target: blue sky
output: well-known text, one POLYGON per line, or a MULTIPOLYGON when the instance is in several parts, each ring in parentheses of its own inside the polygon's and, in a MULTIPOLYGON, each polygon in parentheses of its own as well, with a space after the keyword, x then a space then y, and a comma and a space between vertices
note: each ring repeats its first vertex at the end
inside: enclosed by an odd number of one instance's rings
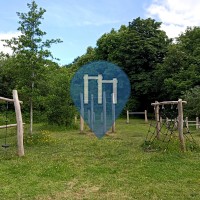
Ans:
MULTIPOLYGON (((144 18, 151 17, 163 22, 162 28, 165 30, 170 37, 175 37, 188 26, 199 25, 200 19, 199 17, 200 3, 196 0, 146 0, 76 0, 78 1, 71 0, 36 0, 38 6, 46 9, 47 11, 44 15, 44 19, 42 22, 41 29, 47 32, 47 38, 51 39, 60 38, 64 43, 52 46, 51 50, 54 56, 60 59, 59 63, 62 65, 70 63, 78 56, 80 56, 85 53, 88 46, 95 47, 97 39, 106 32, 110 32, 112 28, 118 29, 123 24, 128 25, 128 22, 138 17, 144 18)), ((4 1, 1 1, 0 12, 0 39, 8 38, 19 35, 17 32, 18 22, 19 19, 15 12, 27 12, 28 8, 27 7, 28 0, 8 0, 4 1)), ((2 47, 2 42, 0 42, 0 51, 9 51, 2 47)))

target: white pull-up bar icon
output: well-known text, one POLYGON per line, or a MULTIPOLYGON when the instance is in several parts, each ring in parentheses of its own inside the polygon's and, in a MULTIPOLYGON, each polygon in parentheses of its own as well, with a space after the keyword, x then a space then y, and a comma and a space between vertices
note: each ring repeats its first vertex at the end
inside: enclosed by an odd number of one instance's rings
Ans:
POLYGON ((88 76, 88 74, 85 74, 83 78, 84 80, 84 104, 88 104, 88 80, 97 80, 98 86, 98 104, 102 104, 102 84, 105 83, 112 83, 113 85, 113 92, 114 96, 113 101, 114 104, 117 104, 117 85, 118 81, 117 78, 113 78, 112 80, 103 80, 103 78, 101 74, 100 74, 97 76, 88 76))

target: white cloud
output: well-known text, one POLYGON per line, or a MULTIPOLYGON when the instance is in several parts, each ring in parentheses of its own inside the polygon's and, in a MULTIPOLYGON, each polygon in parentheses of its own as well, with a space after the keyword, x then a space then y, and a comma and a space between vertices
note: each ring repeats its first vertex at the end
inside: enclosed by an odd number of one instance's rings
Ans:
POLYGON ((9 53, 7 54, 12 54, 12 50, 10 48, 2 46, 5 44, 2 40, 1 42, 1 40, 8 39, 10 39, 14 37, 18 37, 20 34, 20 32, 9 32, 5 33, 0 33, 0 48, 0 52, 9 53))
POLYGON ((148 18, 149 17, 156 18, 162 22, 162 29, 166 31, 167 35, 170 37, 177 37, 180 33, 185 31, 185 29, 189 26, 200 26, 200 11, 199 13, 200 7, 200 1, 198 0, 153 0, 153 1, 150 6, 146 9, 148 18))

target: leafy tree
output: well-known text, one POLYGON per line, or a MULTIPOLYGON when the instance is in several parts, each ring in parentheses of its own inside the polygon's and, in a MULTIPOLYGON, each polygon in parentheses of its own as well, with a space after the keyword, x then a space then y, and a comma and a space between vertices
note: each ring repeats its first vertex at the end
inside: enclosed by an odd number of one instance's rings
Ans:
POLYGON ((38 6, 35 1, 31 1, 33 2, 27 4, 29 10, 27 13, 23 13, 17 12, 17 14, 20 20, 18 23, 20 25, 18 29, 22 34, 16 38, 13 38, 9 40, 3 40, 6 42, 6 46, 10 47, 13 51, 15 58, 15 67, 14 71, 15 71, 18 78, 16 88, 21 90, 22 93, 28 98, 30 107, 30 132, 32 135, 33 111, 33 98, 38 96, 38 92, 37 88, 40 81, 44 78, 45 74, 44 75, 46 60, 49 58, 54 58, 49 50, 52 44, 56 44, 62 41, 59 39, 44 40, 43 38, 47 33, 43 31, 40 28, 41 21, 46 10, 42 8, 38 8, 38 6))
POLYGON ((183 99, 187 101, 187 103, 185 107, 184 108, 184 112, 185 116, 192 117, 200 116, 200 86, 195 86, 197 87, 192 88, 189 90, 185 91, 182 97, 183 99))
POLYGON ((73 125, 75 113, 75 108, 72 102, 70 95, 70 82, 73 74, 69 72, 72 69, 64 68, 60 68, 55 70, 50 73, 48 73, 48 79, 47 84, 49 88, 48 89, 48 93, 45 100, 45 105, 47 112, 47 119, 49 123, 53 124, 69 126, 73 125))
POLYGON ((154 101, 158 94, 155 86, 157 80, 154 76, 154 71, 158 63, 162 63, 165 55, 167 51, 167 47, 171 42, 164 31, 160 30, 161 23, 154 20, 150 18, 148 19, 143 19, 137 18, 129 23, 128 27, 123 26, 117 31, 113 30, 109 33, 103 35, 97 42, 97 54, 99 58, 113 62, 119 65, 127 74, 129 78, 131 83, 132 91, 131 99, 129 103, 133 109, 141 109, 147 107, 153 99, 154 101))
POLYGON ((156 78, 157 77, 158 82, 160 86, 160 98, 162 99, 166 98, 171 99, 178 99, 182 93, 196 86, 196 85, 200 85, 200 67, 199 69, 200 61, 200 56, 199 52, 200 48, 199 40, 200 36, 200 27, 196 27, 192 28, 187 28, 185 32, 180 35, 177 39, 177 42, 169 46, 168 52, 166 55, 163 63, 157 66, 155 73, 156 78))

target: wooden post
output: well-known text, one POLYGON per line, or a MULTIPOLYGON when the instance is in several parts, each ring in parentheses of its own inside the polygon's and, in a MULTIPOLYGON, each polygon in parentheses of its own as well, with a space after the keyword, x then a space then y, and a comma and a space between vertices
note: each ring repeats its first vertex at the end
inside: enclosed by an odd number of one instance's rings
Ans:
POLYGON ((93 132, 94 124, 94 101, 93 94, 91 94, 91 108, 90 121, 91 122, 90 126, 93 132))
POLYGON ((84 113, 84 105, 83 98, 83 94, 82 93, 80 94, 81 108, 80 122, 80 133, 83 133, 84 129, 84 119, 83 121, 84 113))
POLYGON ((74 116, 75 124, 77 124, 77 115, 74 116))
POLYGON ((186 117, 185 120, 186 128, 189 129, 188 117, 186 117))
POLYGON ((80 114, 80 133, 83 133, 84 131, 84 121, 82 116, 80 114))
POLYGON ((166 126, 169 127, 169 120, 166 116, 166 126))
POLYGON ((91 112, 88 108, 88 123, 89 127, 91 123, 91 118, 90 113, 91 115, 91 112))
POLYGON ((160 115, 160 123, 162 126, 163 121, 162 117, 160 115))
POLYGON ((17 126, 17 142, 18 150, 17 152, 20 157, 23 156, 24 156, 24 152, 23 137, 23 124, 21 110, 20 102, 19 102, 17 90, 13 90, 13 97, 15 109, 16 116, 17 126))
POLYGON ((196 117, 196 129, 199 129, 199 119, 200 118, 196 117))
MULTIPOLYGON (((159 104, 157 105, 155 105, 155 114, 156 126, 157 130, 156 128, 157 137, 156 135, 157 139, 160 139, 160 126, 159 111, 159 104)), ((158 101, 155 101, 155 103, 158 103, 158 101)))
POLYGON ((103 95, 103 130, 105 134, 107 130, 106 128, 107 124, 106 121, 107 120, 106 116, 107 118, 106 113, 106 94, 104 90, 103 95))
POLYGON ((115 106, 114 101, 115 103, 114 99, 115 97, 113 92, 111 95, 112 109, 112 124, 113 122, 112 129, 112 133, 115 133, 115 106))
POLYGON ((178 102, 178 123, 179 121, 178 126, 179 137, 181 148, 181 149, 184 153, 186 151, 185 142, 183 132, 183 108, 182 99, 179 99, 178 102))
POLYGON ((144 111, 145 117, 145 122, 147 123, 148 122, 147 111, 147 110, 144 111))
POLYGON ((129 111, 127 109, 127 122, 125 123, 129 124, 129 111))
POLYGON ((176 117, 174 120, 174 127, 177 128, 178 126, 178 119, 176 117))

